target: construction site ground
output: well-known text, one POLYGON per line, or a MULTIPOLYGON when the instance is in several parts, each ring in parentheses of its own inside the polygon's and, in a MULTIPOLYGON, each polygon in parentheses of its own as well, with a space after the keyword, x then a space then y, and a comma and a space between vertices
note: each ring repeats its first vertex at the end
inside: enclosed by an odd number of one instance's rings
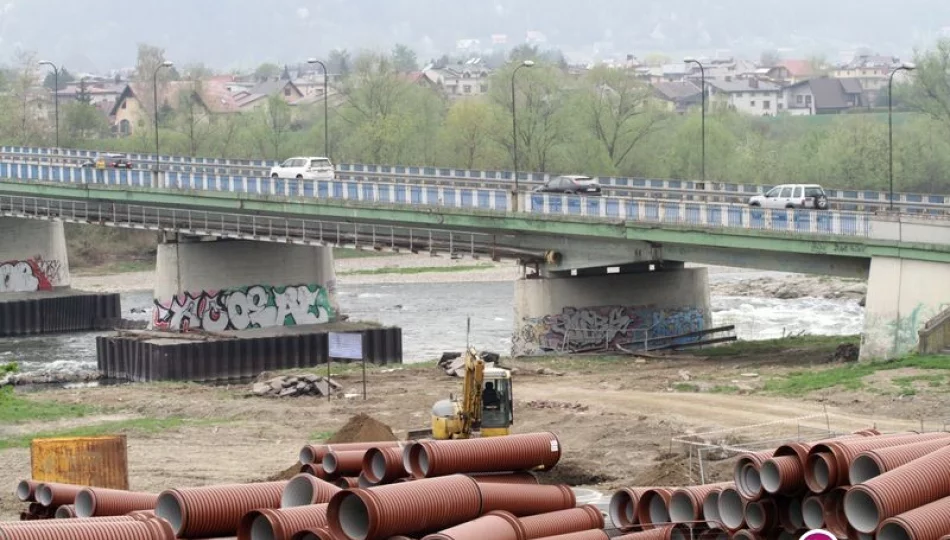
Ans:
MULTIPOLYGON (((562 462, 545 480, 606 490, 625 485, 674 485, 698 482, 695 464, 675 438, 753 447, 758 441, 876 426, 883 431, 944 429, 945 405, 950 386, 950 357, 912 358, 884 364, 856 364, 833 359, 841 339, 801 338, 664 356, 636 357, 575 356, 503 363, 515 369, 515 432, 555 431, 565 448, 562 462)), ((171 487, 261 480, 275 477, 293 465, 304 442, 325 440, 357 413, 365 413, 390 426, 399 438, 408 430, 428 426, 431 404, 460 390, 461 379, 450 377, 432 363, 423 365, 371 367, 367 374, 367 400, 363 400, 359 366, 333 366, 334 378, 342 383, 349 398, 263 398, 249 395, 250 385, 219 386, 173 383, 134 384, 25 392, 0 397, 0 410, 15 410, 25 414, 0 415, 0 519, 15 519, 21 507, 11 495, 17 480, 30 476, 29 438, 39 435, 127 433, 131 488, 153 492, 171 487), (27 414, 32 406, 43 406, 42 422, 27 414)), ((728 478, 730 462, 708 453, 703 467, 706 480, 728 478)))

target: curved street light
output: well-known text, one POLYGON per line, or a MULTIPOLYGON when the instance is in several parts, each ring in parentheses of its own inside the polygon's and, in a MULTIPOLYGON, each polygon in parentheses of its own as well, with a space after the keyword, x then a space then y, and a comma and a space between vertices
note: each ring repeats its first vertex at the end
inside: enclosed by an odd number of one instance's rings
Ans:
POLYGON ((312 58, 307 60, 309 64, 315 64, 320 65, 323 71, 323 91, 324 113, 324 121, 325 149, 324 153, 326 158, 330 159, 329 150, 328 123, 328 72, 325 64, 314 58, 312 58))
POLYGON ((702 118, 701 136, 702 144, 702 150, 701 177, 705 189, 706 171, 706 128, 705 124, 706 114, 706 97, 705 74, 705 70, 703 65, 699 60, 692 58, 685 58, 684 62, 688 64, 693 63, 699 66, 701 73, 701 96, 702 110, 701 114, 702 118))
POLYGON ((55 144, 58 154, 60 145, 59 138, 59 130, 58 95, 59 89, 58 85, 59 71, 58 67, 51 61, 44 60, 39 62, 39 65, 49 66, 53 69, 54 77, 54 89, 53 93, 54 99, 55 133, 55 144))
POLYGON ((893 160, 893 124, 892 120, 893 112, 892 108, 893 98, 893 80, 896 73, 900 71, 911 71, 915 69, 914 65, 908 63, 904 63, 892 70, 889 76, 888 89, 888 133, 889 139, 888 143, 889 149, 889 211, 894 212, 894 183, 893 160))
POLYGON ((516 75, 519 70, 523 68, 529 68, 534 66, 535 62, 531 60, 525 60, 517 67, 513 71, 511 79, 512 113, 513 147, 514 186, 515 200, 516 205, 514 210, 518 211, 517 198, 519 190, 518 167, 517 127, 516 116, 516 89, 515 85, 516 75))
POLYGON ((153 74, 153 100, 154 112, 155 134, 155 140, 156 156, 155 169, 157 173, 160 168, 159 130, 158 90, 157 79, 159 71, 164 68, 171 68, 174 64, 170 61, 165 61, 158 65, 153 74))

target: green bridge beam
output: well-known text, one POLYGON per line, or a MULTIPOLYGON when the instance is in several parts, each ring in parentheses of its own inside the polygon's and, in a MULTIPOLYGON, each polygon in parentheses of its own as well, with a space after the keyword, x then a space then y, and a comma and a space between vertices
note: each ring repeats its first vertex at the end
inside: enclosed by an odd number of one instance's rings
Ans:
POLYGON ((454 229, 502 234, 535 234, 653 242, 659 244, 676 244, 739 249, 778 253, 790 253, 862 258, 881 256, 950 263, 950 245, 909 244, 863 237, 828 236, 747 229, 716 229, 670 224, 657 224, 593 218, 525 213, 516 215, 495 211, 438 207, 412 207, 328 199, 297 199, 241 193, 145 188, 130 189, 116 186, 86 185, 67 185, 37 182, 0 181, 0 194, 186 208, 236 213, 265 214, 336 221, 375 223, 418 228, 454 229))

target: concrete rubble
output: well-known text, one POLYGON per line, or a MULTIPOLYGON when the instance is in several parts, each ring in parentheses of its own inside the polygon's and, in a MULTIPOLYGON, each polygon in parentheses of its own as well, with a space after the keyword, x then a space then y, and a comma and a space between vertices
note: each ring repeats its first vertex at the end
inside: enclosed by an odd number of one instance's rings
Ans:
MULTIPOLYGON (((457 352, 445 352, 438 363, 438 367, 444 370, 447 375, 460 378, 464 377, 465 371, 465 363, 461 353, 457 352)), ((494 367, 499 364, 500 356, 496 353, 482 351, 477 354, 485 363, 486 368, 494 367)))
POLYGON ((310 374, 305 375, 291 375, 274 377, 266 381, 253 383, 251 387, 251 394, 262 397, 272 397, 279 398, 309 396, 325 396, 338 394, 342 389, 342 385, 331 378, 310 374))

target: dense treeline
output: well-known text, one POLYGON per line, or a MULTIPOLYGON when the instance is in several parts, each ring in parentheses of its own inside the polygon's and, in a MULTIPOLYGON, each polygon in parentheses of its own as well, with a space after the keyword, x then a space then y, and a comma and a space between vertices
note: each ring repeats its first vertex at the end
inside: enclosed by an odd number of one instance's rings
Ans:
MULTIPOLYGON (((667 112, 648 87, 621 71, 598 68, 576 77, 539 55, 537 66, 518 71, 516 83, 519 170, 665 178, 699 178, 701 170, 701 118, 698 110, 682 115, 667 112)), ((512 169, 511 67, 538 52, 523 48, 512 55, 514 62, 490 75, 488 95, 449 101, 440 91, 425 87, 395 68, 392 56, 366 53, 355 58, 339 89, 346 99, 330 110, 330 148, 333 161, 457 167, 473 169, 512 169)), ((873 112, 832 116, 755 118, 712 107, 707 116, 707 178, 716 181, 757 183, 818 182, 830 187, 886 189, 888 178, 888 130, 886 113, 873 112)), ((249 113, 215 117, 210 123, 199 117, 188 103, 162 112, 160 125, 162 153, 225 157, 282 159, 294 155, 320 155, 324 146, 322 104, 293 107, 274 97, 265 108, 249 113)), ((901 105, 894 122, 894 149, 896 188, 901 191, 950 192, 950 43, 943 42, 917 58, 917 74, 894 98, 901 105)), ((153 131, 145 129, 126 139, 102 138, 107 126, 81 113, 82 104, 70 104, 63 115, 63 145, 142 152, 154 151, 153 131)), ((52 144, 51 126, 31 127, 18 91, 26 92, 20 79, 8 75, 0 125, 0 139, 9 144, 52 144)))

